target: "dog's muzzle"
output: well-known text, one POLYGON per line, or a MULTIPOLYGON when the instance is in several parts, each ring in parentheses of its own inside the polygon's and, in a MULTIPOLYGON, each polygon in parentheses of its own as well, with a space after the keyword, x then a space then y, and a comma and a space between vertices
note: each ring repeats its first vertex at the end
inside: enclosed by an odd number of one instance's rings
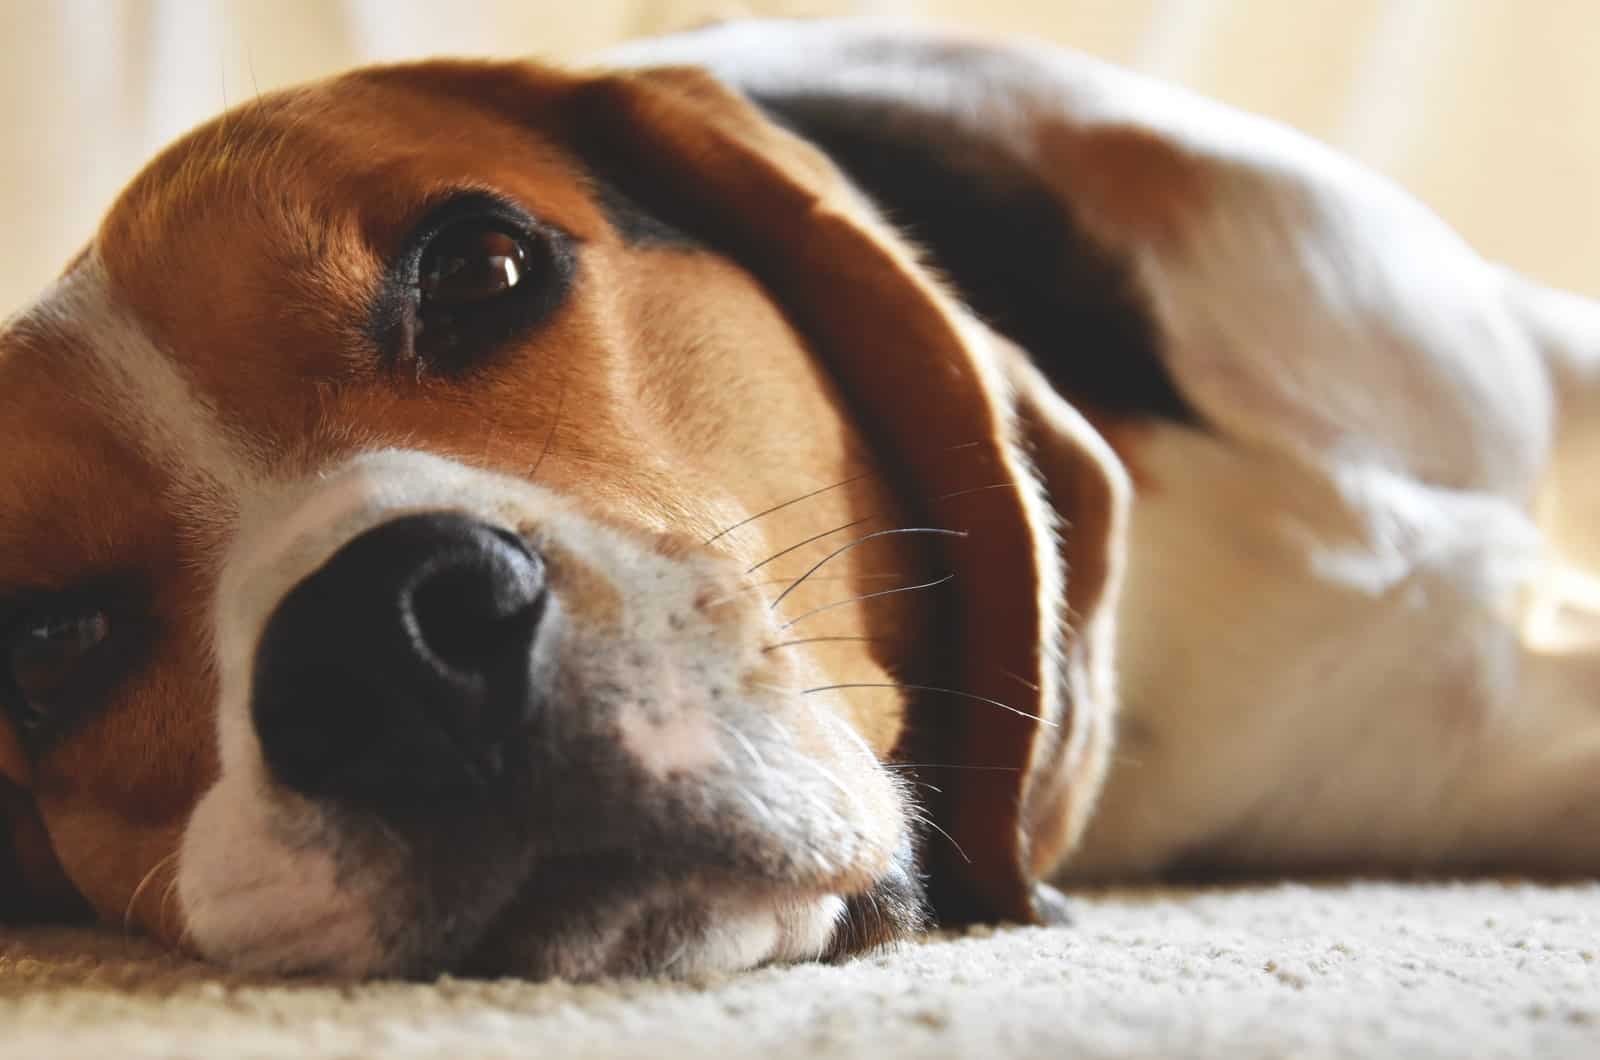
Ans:
POLYGON ((382 813, 406 811, 479 792, 503 771, 507 745, 522 739, 548 698, 562 621, 540 557, 517 535, 460 514, 432 513, 400 517, 358 535, 283 598, 263 631, 254 668, 253 713, 265 760, 279 782, 303 794, 382 813))

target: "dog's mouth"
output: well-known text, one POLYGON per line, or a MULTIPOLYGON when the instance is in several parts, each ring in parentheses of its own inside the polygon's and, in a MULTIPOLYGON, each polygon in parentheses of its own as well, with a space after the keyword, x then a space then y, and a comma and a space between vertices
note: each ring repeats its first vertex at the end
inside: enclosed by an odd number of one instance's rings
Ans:
POLYGON ((842 958, 910 935, 924 926, 921 896, 912 869, 897 862, 886 875, 853 892, 824 885, 798 886, 706 871, 690 863, 652 862, 628 852, 569 860, 537 874, 454 969, 459 974, 492 976, 505 974, 578 980, 609 976, 663 975, 677 977, 754 967, 765 963, 842 958))
MULTIPOLYGON (((765 652, 775 618, 711 557, 684 556, 585 520, 542 495, 509 506, 496 479, 490 516, 462 513, 458 487, 447 506, 370 519, 294 582, 225 584, 223 600, 268 601, 240 638, 221 625, 223 776, 197 807, 185 837, 178 879, 189 939, 203 954, 259 970, 429 976, 443 971, 585 978, 609 974, 688 974, 841 954, 914 931, 922 918, 904 789, 838 712, 801 692, 823 682, 788 655, 765 652)), ((435 465, 423 481, 450 481, 435 465)), ((319 517, 336 506, 314 497, 319 517)))
MULTIPOLYGON (((428 978, 441 972, 581 979, 620 975, 690 975, 781 962, 844 956, 912 933, 922 925, 921 894, 909 838, 885 856, 867 830, 780 772, 769 781, 724 768, 701 774, 652 779, 616 753, 616 740, 563 740, 564 753, 582 764, 583 785, 538 753, 504 756, 503 776, 473 797, 403 815, 323 805, 316 812, 331 846, 351 891, 365 893, 384 973, 428 978)), ((769 746, 769 768, 792 770, 796 764, 769 746)), ((343 970, 336 961, 315 970, 343 970)))
MULTIPOLYGON (((897 826, 898 846, 886 853, 870 829, 817 802, 820 792, 780 782, 770 788, 734 772, 652 781, 619 765, 594 770, 589 787, 535 778, 521 756, 508 756, 505 774, 476 798, 431 806, 424 814, 389 814, 284 796, 254 807, 270 819, 251 836, 256 852, 214 838, 221 829, 236 833, 228 789, 221 784, 201 804, 183 868, 205 884, 184 888, 191 938, 203 954, 240 967, 264 971, 430 978, 441 973, 582 980, 608 976, 690 976, 784 962, 842 957, 909 936, 924 925, 924 903, 910 835, 897 826)), ((775 768, 792 765, 768 747, 775 768)))

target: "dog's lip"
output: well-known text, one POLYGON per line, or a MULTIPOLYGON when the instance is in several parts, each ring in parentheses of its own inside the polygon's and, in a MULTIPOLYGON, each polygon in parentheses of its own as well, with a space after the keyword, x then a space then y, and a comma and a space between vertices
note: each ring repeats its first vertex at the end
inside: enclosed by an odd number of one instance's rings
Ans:
POLYGON ((689 885, 713 888, 774 889, 802 896, 830 894, 850 895, 869 889, 881 874, 864 865, 844 865, 830 871, 802 871, 798 861, 790 862, 795 871, 761 871, 758 866, 689 840, 670 850, 653 847, 570 847, 544 851, 534 856, 525 886, 545 884, 559 880, 574 880, 591 893, 596 880, 622 887, 689 885))
MULTIPOLYGON (((792 876, 756 872, 698 859, 688 846, 671 851, 596 846, 535 854, 511 898, 485 921, 480 934, 454 959, 413 969, 420 975, 433 975, 442 971, 471 976, 507 975, 579 978, 618 974, 656 974, 666 971, 663 956, 650 948, 662 926, 687 938, 721 915, 756 909, 780 910, 834 898, 845 901, 873 890, 893 867, 880 874, 865 866, 850 866, 828 875, 792 876), (619 950, 600 943, 641 930, 647 938, 634 948, 619 950)), ((837 933, 825 952, 842 954, 837 933)))
POLYGON ((785 882, 713 871, 681 858, 654 861, 629 852, 562 855, 541 860, 523 888, 488 924, 480 939, 449 971, 470 976, 526 975, 585 979, 612 975, 661 974, 670 970, 669 954, 656 952, 649 937, 640 938, 629 948, 619 950, 620 940, 664 923, 676 949, 720 916, 754 908, 780 909, 834 897, 845 898, 864 887, 843 893, 823 884, 785 882), (632 867, 648 864, 654 871, 614 872, 624 862, 632 867), (600 941, 608 935, 614 940, 610 947, 600 941))

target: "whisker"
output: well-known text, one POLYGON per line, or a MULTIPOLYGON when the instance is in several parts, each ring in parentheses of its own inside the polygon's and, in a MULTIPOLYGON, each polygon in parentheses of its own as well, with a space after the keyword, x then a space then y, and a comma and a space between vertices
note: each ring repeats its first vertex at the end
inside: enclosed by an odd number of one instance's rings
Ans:
POLYGON ((958 842, 944 829, 935 822, 930 816, 923 814, 910 814, 912 819, 936 832, 948 840, 965 862, 970 865, 972 861, 958 842))
POLYGON ((165 936, 168 910, 178 896, 179 879, 175 873, 163 894, 161 901, 158 907, 158 925, 159 933, 165 936))
MULTIPOLYGON (((814 490, 756 513, 725 528, 707 539, 703 544, 709 544, 750 523, 796 504, 872 476, 874 472, 869 469, 845 479, 814 490)), ((1008 482, 962 490, 932 499, 939 501, 982 490, 1000 488, 1012 485, 1008 482)), ((943 447, 941 453, 951 453, 984 445, 981 439, 943 447)))
POLYGON ((887 937, 891 934, 876 894, 872 889, 865 892, 873 913, 875 924, 875 936, 880 938, 887 937))
POLYGON ((851 604, 891 595, 936 587, 954 579, 954 574, 950 573, 936 579, 921 583, 863 594, 847 599, 827 604, 803 613, 779 626, 778 631, 787 630, 800 622, 817 614, 851 604))
POLYGON ((491 466, 489 460, 491 451, 495 441, 502 429, 502 423, 499 417, 493 416, 486 421, 484 438, 478 457, 478 466, 486 468, 491 466))
POLYGON ((844 530, 868 522, 878 516, 872 515, 859 518, 806 538, 775 553, 746 570, 746 574, 752 573, 769 563, 793 552, 807 545, 844 530))
POLYGON ((771 608, 776 609, 784 599, 825 565, 841 555, 874 539, 895 535, 920 533, 944 535, 958 537, 967 537, 967 532, 942 528, 913 527, 909 528, 894 528, 871 532, 835 550, 815 564, 783 591, 771 604, 771 608))
POLYGON ((828 635, 793 639, 768 645, 760 650, 765 653, 778 649, 811 643, 826 642, 874 642, 889 639, 864 635, 828 635))
POLYGON ((558 395, 558 401, 556 410, 539 455, 527 476, 530 480, 535 479, 543 463, 551 451, 556 433, 562 419, 567 391, 567 383, 564 377, 558 395))
POLYGON ((770 774, 771 770, 767 762, 757 750, 753 742, 735 726, 725 720, 718 718, 715 724, 736 741, 761 772, 770 774))
MULTIPOLYGON (((768 564, 805 546, 848 528, 860 525, 881 517, 881 515, 868 515, 850 521, 830 529, 808 537, 775 553, 746 570, 747 575, 768 564)), ((997 483, 958 491, 933 498, 929 503, 936 503, 968 494, 982 491, 1005 488, 1015 488, 1014 483, 997 483)))
POLYGON ((884 763, 883 767, 891 770, 896 769, 908 770, 915 769, 934 769, 947 770, 1021 772, 1020 767, 1010 766, 998 766, 968 765, 941 763, 884 763))
POLYGON ((1057 723, 984 696, 949 688, 917 684, 889 682, 859 682, 828 685, 802 690, 801 694, 809 694, 844 689, 867 688, 884 688, 921 691, 955 696, 985 703, 1022 717, 1053 727, 1057 727, 1057 723))
POLYGON ((798 755, 794 760, 810 768, 820 776, 830 785, 841 793, 854 809, 859 810, 860 806, 859 796, 831 771, 825 768, 820 762, 808 755, 798 755))
MULTIPOLYGON (((791 577, 777 577, 749 583, 722 596, 715 598, 703 605, 707 608, 717 607, 755 591, 772 585, 785 584, 791 581, 791 577)), ((897 573, 881 574, 820 576, 816 581, 833 580, 882 580, 905 577, 897 573)))
POLYGON ((176 849, 170 853, 158 860, 144 875, 135 888, 128 902, 123 919, 125 932, 131 932, 134 908, 138 900, 145 889, 161 871, 177 859, 180 850, 176 849))
POLYGON ((708 545, 731 532, 768 515, 828 492, 872 476, 872 471, 864 471, 843 480, 817 489, 754 514, 725 528, 703 542, 708 545))
POLYGON ((1036 693, 1040 691, 1039 685, 1007 669, 1002 668, 1000 671, 1003 675, 1021 684, 1030 690, 1036 693))
POLYGON ((1017 484, 1013 482, 1001 482, 958 490, 932 498, 928 503, 936 503, 976 493, 1000 489, 1015 489, 1017 484))

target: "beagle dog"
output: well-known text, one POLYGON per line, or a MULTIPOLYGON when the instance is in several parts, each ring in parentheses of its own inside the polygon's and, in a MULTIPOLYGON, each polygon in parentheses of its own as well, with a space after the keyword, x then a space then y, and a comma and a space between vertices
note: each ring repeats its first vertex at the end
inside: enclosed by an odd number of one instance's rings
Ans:
POLYGON ((579 71, 520 63, 436 62, 366 69, 252 101, 179 140, 133 181, 59 281, 0 331, 0 914, 12 921, 91 915, 242 969, 360 976, 689 974, 849 953, 942 922, 1057 918, 1057 883, 1207 871, 1600 871, 1600 489, 1600 307, 1492 266, 1406 194, 1300 135, 1072 53, 873 20, 734 23, 626 47, 579 71))

